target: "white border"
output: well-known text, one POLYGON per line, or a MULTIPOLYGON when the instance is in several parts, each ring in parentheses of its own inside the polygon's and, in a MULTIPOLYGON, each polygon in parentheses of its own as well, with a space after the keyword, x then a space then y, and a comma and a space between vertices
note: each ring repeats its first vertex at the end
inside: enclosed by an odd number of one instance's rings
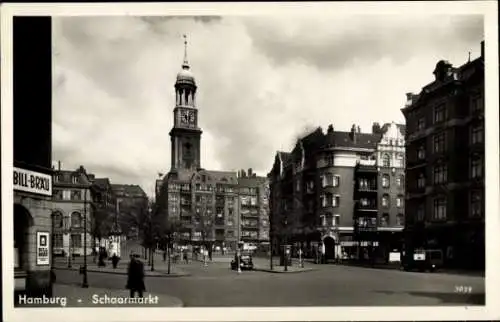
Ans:
POLYGON ((74 4, 3 4, 1 8, 2 106, 1 114, 2 124, 2 194, 3 254, 2 263, 11 263, 13 254, 12 236, 13 218, 9 215, 13 210, 13 191, 7 187, 12 186, 12 86, 12 15, 85 15, 89 16, 102 15, 263 15, 288 14, 292 15, 319 14, 343 15, 348 14, 480 14, 485 16, 485 65, 492 66, 485 71, 486 85, 485 91, 486 113, 486 167, 487 171, 486 186, 486 249, 487 253, 486 268, 486 307, 331 307, 249 308, 209 308, 205 309, 183 308, 147 308, 147 318, 143 310, 132 308, 106 308, 95 310, 73 308, 57 309, 13 309, 12 291, 14 286, 12 265, 3 265, 3 297, 4 319, 10 321, 67 321, 70 315, 72 321, 103 321, 107 320, 126 321, 162 321, 166 320, 187 321, 233 321, 256 320, 260 321, 337 320, 402 320, 406 318, 414 320, 452 320, 495 319, 500 317, 499 306, 494 303, 500 303, 500 267, 499 234, 500 228, 499 193, 498 105, 498 5, 496 1, 486 1, 448 2, 394 2, 278 3, 174 3, 170 4, 154 3, 104 4, 100 3, 74 4))

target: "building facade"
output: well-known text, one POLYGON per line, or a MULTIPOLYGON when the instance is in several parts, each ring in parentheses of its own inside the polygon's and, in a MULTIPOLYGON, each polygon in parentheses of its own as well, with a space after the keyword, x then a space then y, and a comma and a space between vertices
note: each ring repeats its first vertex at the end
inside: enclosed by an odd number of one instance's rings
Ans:
POLYGON ((252 169, 248 169, 248 173, 241 169, 238 174, 238 203, 239 201, 238 213, 240 218, 239 233, 239 240, 244 242, 258 244, 269 241, 269 222, 268 181, 267 177, 256 176, 252 169))
POLYGON ((91 191, 92 179, 92 175, 87 174, 83 166, 75 170, 61 170, 59 161, 59 167, 54 171, 53 180, 54 184, 53 191, 53 204, 52 218, 53 240, 53 254, 56 256, 83 256, 85 251, 89 256, 92 252, 91 222, 92 200, 91 191), (85 233, 87 233, 86 240, 88 245, 84 245, 85 233), (87 220, 86 231, 84 229, 84 225, 87 220))
POLYGON ((446 266, 455 267, 484 268, 485 258, 484 215, 485 211, 484 192, 484 42, 481 42, 481 57, 456 68, 446 61, 439 61, 434 71, 435 80, 424 87, 419 94, 407 94, 408 101, 402 111, 406 118, 407 130, 407 145, 405 246, 407 257, 417 248, 439 249, 443 251, 446 266))
MULTIPOLYGON (((374 124, 372 133, 361 133, 360 128, 354 124, 349 132, 335 131, 331 124, 325 134, 320 127, 299 140, 291 153, 278 152, 272 169, 269 175, 270 183, 271 237, 275 251, 284 243, 302 244, 302 248, 310 255, 323 250, 327 261, 341 256, 358 257, 360 247, 377 247, 385 235, 381 233, 400 222, 394 219, 391 224, 390 219, 404 212, 391 215, 387 204, 382 203, 382 198, 393 199, 396 205, 401 194, 400 190, 390 190, 385 181, 387 173, 394 182, 398 182, 404 163, 393 162, 388 164, 382 163, 388 156, 396 159, 402 148, 404 154, 404 141, 391 142, 393 137, 400 140, 402 126, 391 123, 381 126, 374 124), (368 236, 367 225, 372 225, 376 234, 368 236)), ((400 224, 399 231, 403 230, 400 224)))
POLYGON ((248 194, 250 202, 256 197, 260 201, 255 205, 249 205, 255 209, 249 212, 257 219, 263 216, 260 207, 264 207, 266 201, 261 195, 265 189, 257 189, 259 194, 254 194, 254 182, 260 182, 258 177, 250 178, 247 184, 239 185, 237 171, 216 171, 203 169, 201 165, 201 139, 202 131, 198 125, 199 115, 196 102, 197 86, 194 75, 191 73, 186 51, 182 67, 177 76, 175 87, 176 103, 173 111, 174 117, 174 123, 170 132, 171 142, 171 169, 163 178, 156 180, 156 203, 165 221, 176 222, 180 228, 176 234, 178 242, 182 244, 216 246, 236 249, 240 237, 243 232, 248 239, 259 240, 261 236, 266 236, 261 225, 254 226, 254 222, 245 216, 245 229, 241 230, 240 204, 241 200, 239 195, 240 191, 248 194))

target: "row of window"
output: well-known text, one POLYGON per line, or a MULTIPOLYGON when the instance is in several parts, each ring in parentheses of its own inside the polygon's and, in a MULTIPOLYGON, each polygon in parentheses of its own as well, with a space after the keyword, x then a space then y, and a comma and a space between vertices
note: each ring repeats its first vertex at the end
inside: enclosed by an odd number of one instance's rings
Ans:
MULTIPOLYGON (((433 136, 433 153, 442 153, 446 152, 447 148, 446 141, 446 135, 444 131, 433 136)), ((477 125, 472 125, 471 128, 470 143, 473 144, 482 143, 484 136, 484 130, 483 125, 479 124, 477 125)), ((426 157, 426 149, 425 144, 421 144, 417 150, 417 160, 424 160, 426 157)))
MULTIPOLYGON (((71 234, 70 237, 70 248, 78 248, 82 247, 83 243, 82 242, 82 235, 80 234, 71 234)), ((62 248, 64 247, 63 240, 63 234, 58 233, 54 233, 53 237, 54 239, 53 244, 54 242, 54 248, 62 248)))
MULTIPOLYGON (((381 184, 383 188, 390 188, 390 176, 386 174, 385 173, 382 177, 381 184)), ((400 188, 404 187, 404 176, 402 175, 400 175, 396 177, 396 185, 399 189, 400 188)))
MULTIPOLYGON (((433 124, 438 124, 443 122, 447 120, 448 116, 446 105, 444 103, 434 107, 433 120, 433 124)), ((471 112, 475 112, 483 109, 483 98, 479 95, 475 95, 470 98, 469 105, 471 112)), ((417 120, 417 131, 424 130, 426 127, 425 117, 422 117, 417 120)))
POLYGON ((78 228, 82 227, 83 220, 83 216, 78 212, 73 212, 70 216, 66 217, 65 217, 59 212, 57 212, 53 214, 53 222, 54 228, 78 228))
MULTIPOLYGON (((474 179, 483 178, 483 157, 479 154, 473 154, 470 158, 470 178, 474 179)), ((439 163, 433 167, 433 184, 446 184, 448 181, 448 168, 447 164, 443 163, 439 163)), ((418 176, 416 184, 419 189, 425 188, 426 184, 426 177, 424 172, 420 172, 418 176)))
MULTIPOLYGON (((57 174, 56 176, 55 174, 53 178, 55 183, 61 182, 65 179, 64 178, 63 174, 57 174)), ((78 184, 80 181, 80 177, 77 175, 72 175, 71 178, 71 183, 74 184, 78 184)))
MULTIPOLYGON (((85 195, 84 194, 85 190, 78 189, 53 189, 53 199, 56 200, 71 200, 80 201, 85 199, 85 195)), ((89 200, 89 195, 87 192, 87 197, 89 200)))
MULTIPOLYGON (((193 234, 192 234, 189 232, 182 232, 180 235, 182 239, 187 239, 187 240, 191 239, 191 234, 195 240, 196 239, 201 239, 202 237, 202 232, 200 231, 194 231, 193 234)), ((235 232, 231 230, 226 231, 222 230, 223 231, 216 230, 215 235, 218 236, 223 236, 231 238, 235 237, 235 232)))
MULTIPOLYGON (((385 193, 382 197, 381 202, 382 207, 388 208, 390 205, 390 196, 386 194, 385 193)), ((399 208, 404 208, 404 197, 402 196, 397 196, 396 199, 396 207, 399 208)))
MULTIPOLYGON (((469 196, 470 200, 469 201, 470 207, 469 212, 469 216, 473 218, 477 218, 482 216, 482 206, 483 202, 482 193, 479 191, 472 191, 469 196)), ((447 216, 447 199, 444 197, 439 197, 433 200, 433 205, 431 219, 434 220, 446 220, 447 216)), ((420 204, 417 208, 417 212, 416 217, 417 221, 425 221, 425 204, 420 204)))
MULTIPOLYGON (((393 166, 391 161, 391 157, 390 154, 386 153, 385 152, 382 156, 382 166, 385 167, 389 167, 393 166)), ((404 167, 405 164, 404 159, 404 154, 402 153, 397 153, 396 156, 396 162, 394 165, 394 166, 399 167, 404 167)))

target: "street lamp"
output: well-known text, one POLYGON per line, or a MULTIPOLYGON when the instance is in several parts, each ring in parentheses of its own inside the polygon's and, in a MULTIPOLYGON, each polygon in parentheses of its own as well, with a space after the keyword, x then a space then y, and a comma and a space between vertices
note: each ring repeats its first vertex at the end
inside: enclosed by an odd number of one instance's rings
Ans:
POLYGON ((283 248, 284 254, 284 271, 288 271, 288 257, 287 234, 287 219, 285 219, 284 224, 284 250, 283 248))
POLYGON ((68 248, 68 268, 72 268, 71 254, 72 252, 72 236, 71 232, 72 232, 71 218, 72 214, 70 214, 70 216, 66 218, 67 229, 69 237, 68 248))
POLYGON ((84 191, 84 256, 83 275, 83 279, 82 288, 87 288, 89 287, 88 283, 87 268, 87 187, 84 191))

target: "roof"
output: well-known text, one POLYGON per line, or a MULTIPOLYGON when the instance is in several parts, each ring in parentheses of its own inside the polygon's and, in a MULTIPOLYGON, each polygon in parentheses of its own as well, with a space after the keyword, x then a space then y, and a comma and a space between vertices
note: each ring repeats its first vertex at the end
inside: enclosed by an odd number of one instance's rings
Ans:
POLYGON ((139 185, 125 184, 111 184, 113 190, 117 197, 147 197, 147 195, 144 191, 139 185))
POLYGON ((238 185, 244 187, 258 187, 266 183, 268 179, 265 177, 257 176, 255 177, 248 177, 238 178, 238 185))
MULTIPOLYGON (((406 131, 406 125, 402 124, 397 124, 396 122, 396 125, 399 130, 403 136, 405 135, 406 131)), ((392 123, 386 123, 382 126, 381 131, 382 133, 386 133, 389 128, 391 124, 392 123)))
POLYGON ((353 137, 352 132, 334 131, 334 132, 327 134, 325 138, 324 147, 329 146, 329 147, 346 148, 374 149, 376 149, 377 144, 380 138, 380 134, 364 133, 355 132, 353 137))

